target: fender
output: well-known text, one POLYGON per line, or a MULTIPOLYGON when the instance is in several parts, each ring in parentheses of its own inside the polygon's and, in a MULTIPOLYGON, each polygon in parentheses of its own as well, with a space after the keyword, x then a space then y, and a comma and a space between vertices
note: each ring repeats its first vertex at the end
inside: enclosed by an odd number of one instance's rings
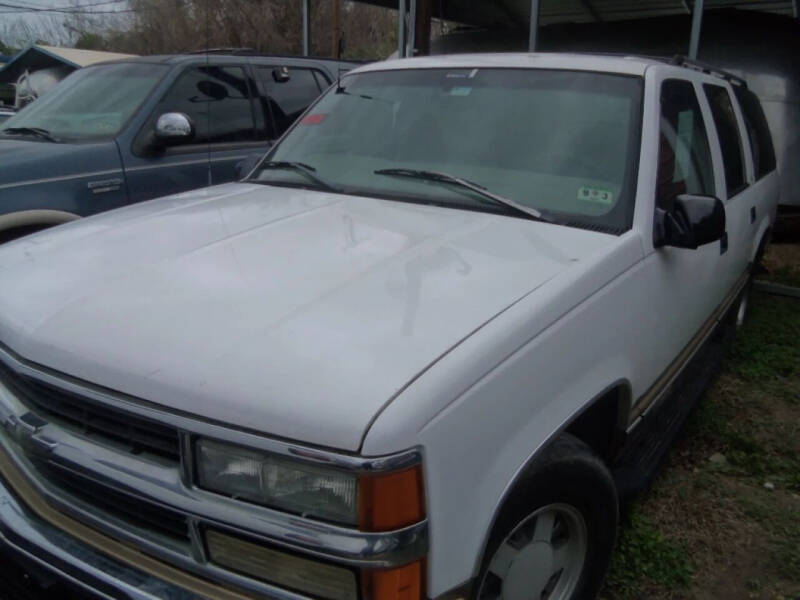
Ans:
POLYGON ((49 227, 66 223, 81 218, 76 214, 63 211, 44 209, 37 209, 17 212, 0 216, 0 232, 18 228, 36 226, 49 227))
POLYGON ((620 432, 624 433, 632 404, 631 382, 627 379, 621 378, 608 385, 593 397, 535 448, 526 460, 520 464, 514 476, 507 484, 495 509, 491 519, 491 525, 485 533, 478 556, 477 561, 473 568, 473 577, 478 573, 491 533, 503 508, 516 489, 517 485, 528 470, 533 467, 537 458, 566 430, 601 399, 611 393, 618 393, 616 426, 620 432))

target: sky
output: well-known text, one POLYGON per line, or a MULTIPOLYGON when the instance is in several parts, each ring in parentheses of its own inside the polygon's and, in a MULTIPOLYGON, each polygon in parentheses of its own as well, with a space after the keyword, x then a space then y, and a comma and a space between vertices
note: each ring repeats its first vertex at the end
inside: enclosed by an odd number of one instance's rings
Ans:
POLYGON ((14 24, 20 21, 31 27, 50 25, 63 23, 66 17, 65 11, 75 10, 89 14, 124 9, 128 8, 126 0, 0 0, 0 39, 6 43, 17 44, 28 40, 10 39, 2 39, 4 34, 6 38, 15 31, 14 24))

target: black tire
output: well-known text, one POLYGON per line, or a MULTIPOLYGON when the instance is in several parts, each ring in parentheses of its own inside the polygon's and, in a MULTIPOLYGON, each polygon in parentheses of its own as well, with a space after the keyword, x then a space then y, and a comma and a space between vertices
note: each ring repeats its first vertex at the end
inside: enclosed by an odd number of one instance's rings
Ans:
MULTIPOLYGON (((573 600, 589 600, 595 598, 603 582, 614 548, 619 518, 619 503, 615 485, 608 469, 601 459, 583 442, 568 434, 563 434, 544 451, 525 472, 502 507, 490 536, 473 593, 473 599, 481 599, 483 586, 494 586, 496 591, 497 583, 490 580, 494 575, 488 572, 491 562, 500 546, 517 527, 539 509, 552 505, 568 505, 580 512, 586 527, 586 550, 585 559, 577 584, 569 598, 573 600)), ((484 587, 483 597, 489 597, 488 587, 484 587)))

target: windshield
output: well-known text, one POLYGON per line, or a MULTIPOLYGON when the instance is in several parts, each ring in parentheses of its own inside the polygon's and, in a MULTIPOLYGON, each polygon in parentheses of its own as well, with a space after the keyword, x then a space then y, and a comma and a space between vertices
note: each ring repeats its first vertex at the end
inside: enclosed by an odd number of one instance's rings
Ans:
MULTIPOLYGON (((637 77, 585 72, 494 68, 490 69, 426 69, 373 72, 345 76, 339 89, 332 88, 265 158, 272 161, 300 162, 313 168, 316 175, 339 190, 357 194, 462 207, 469 200, 481 210, 500 210, 501 206, 460 187, 422 177, 392 177, 375 171, 398 168, 442 173, 470 181, 495 194, 557 217, 559 221, 616 232, 628 230, 632 218, 643 82, 637 77)), ((255 171, 253 179, 276 184, 299 185, 310 183, 298 170, 269 168, 255 171)))
POLYGON ((110 138, 117 134, 138 107, 152 90, 167 70, 166 65, 138 63, 120 63, 109 65, 102 65, 80 69, 66 78, 46 94, 0 125, 0 134, 12 135, 5 131, 12 128, 35 128, 47 131, 55 138, 71 141, 110 138))

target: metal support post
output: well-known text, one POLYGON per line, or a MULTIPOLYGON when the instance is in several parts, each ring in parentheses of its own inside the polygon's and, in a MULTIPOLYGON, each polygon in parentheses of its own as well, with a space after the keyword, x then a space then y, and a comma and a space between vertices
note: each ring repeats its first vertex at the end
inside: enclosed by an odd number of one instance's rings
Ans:
POLYGON ((303 21, 302 25, 303 35, 303 56, 310 56, 311 52, 311 10, 310 4, 311 0, 303 0, 303 16, 302 14, 303 21))
POLYGON ((540 0, 531 0, 530 30, 529 43, 529 52, 536 52, 539 18, 540 0))
POLYGON ((332 56, 337 59, 341 58, 341 41, 342 37, 341 30, 341 10, 342 0, 333 0, 333 23, 332 56))
POLYGON ((411 57, 415 56, 416 32, 417 8, 417 0, 409 0, 408 36, 408 43, 407 47, 411 57))
POLYGON ((704 8, 704 0, 695 0, 693 6, 692 25, 690 39, 689 54, 689 58, 693 59, 697 59, 701 34, 703 12, 704 8))
POLYGON ((416 20, 413 24, 415 29, 414 47, 415 55, 425 56, 430 54, 431 42, 431 28, 432 22, 433 0, 416 0, 416 20))
POLYGON ((406 58, 407 37, 406 16, 406 0, 398 0, 398 58, 406 58))

